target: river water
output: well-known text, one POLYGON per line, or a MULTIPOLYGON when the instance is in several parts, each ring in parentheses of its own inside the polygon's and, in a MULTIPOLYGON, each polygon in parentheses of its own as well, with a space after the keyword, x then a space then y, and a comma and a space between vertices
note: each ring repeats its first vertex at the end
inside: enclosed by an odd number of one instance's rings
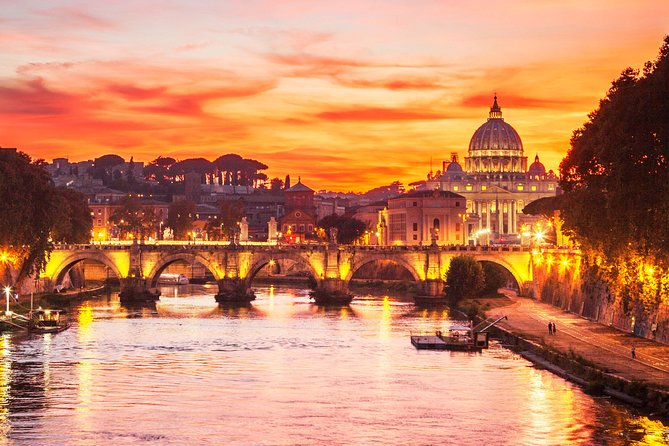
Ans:
POLYGON ((594 399, 569 382, 537 368, 519 356, 495 343, 481 353, 415 351, 408 338, 411 331, 434 331, 450 324, 448 311, 417 310, 409 300, 380 294, 357 297, 348 308, 326 310, 309 303, 308 290, 297 287, 257 286, 257 299, 248 308, 220 309, 213 299, 213 286, 166 287, 156 307, 128 309, 120 306, 116 295, 88 300, 72 310, 73 327, 55 335, 4 334, 0 339, 0 444, 61 445, 412 445, 453 444, 463 445, 666 444, 666 426, 605 399, 594 399))

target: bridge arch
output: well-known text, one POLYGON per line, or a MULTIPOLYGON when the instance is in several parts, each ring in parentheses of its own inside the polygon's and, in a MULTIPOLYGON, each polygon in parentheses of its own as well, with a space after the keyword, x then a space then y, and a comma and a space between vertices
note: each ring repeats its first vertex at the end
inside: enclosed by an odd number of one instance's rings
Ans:
POLYGON ((88 260, 99 262, 112 271, 116 277, 120 279, 124 277, 118 266, 114 262, 111 258, 100 252, 77 252, 63 259, 54 269, 50 278, 54 287, 60 284, 65 276, 74 265, 83 261, 88 260))
POLYGON ((253 258, 247 274, 244 278, 246 285, 250 287, 251 283, 258 272, 272 261, 285 260, 291 260, 303 266, 306 266, 312 276, 316 281, 316 283, 320 285, 322 277, 317 268, 307 257, 298 254, 290 253, 282 253, 280 252, 275 254, 262 253, 255 256, 253 258))
POLYGON ((517 285, 519 290, 521 290, 526 282, 532 280, 531 276, 529 273, 529 265, 527 266, 528 270, 525 275, 519 266, 508 260, 504 257, 500 257, 492 255, 477 255, 475 258, 477 262, 488 262, 500 266, 510 273, 517 285))
POLYGON ((399 265, 405 268, 411 275, 416 283, 422 283, 423 278, 412 264, 407 261, 403 256, 390 256, 383 254, 371 255, 365 257, 360 261, 353 264, 345 278, 345 282, 349 283, 354 274, 362 267, 370 263, 377 261, 388 261, 399 265))
POLYGON ((212 273, 216 281, 222 279, 223 275, 219 263, 215 260, 207 257, 199 253, 191 253, 185 252, 183 253, 168 254, 160 257, 146 277, 150 287, 156 287, 159 278, 163 271, 170 265, 178 261, 184 261, 192 265, 197 262, 201 264, 212 273))

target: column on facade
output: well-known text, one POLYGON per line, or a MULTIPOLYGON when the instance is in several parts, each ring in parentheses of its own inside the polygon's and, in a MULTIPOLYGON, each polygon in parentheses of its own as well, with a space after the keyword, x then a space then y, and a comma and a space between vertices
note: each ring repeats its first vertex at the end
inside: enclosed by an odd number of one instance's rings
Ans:
POLYGON ((511 202, 512 208, 512 233, 516 234, 517 232, 517 202, 518 201, 514 200, 511 202))
POLYGON ((507 233, 509 234, 513 233, 513 218, 512 205, 513 201, 511 200, 506 201, 507 207, 507 233))
POLYGON ((487 201, 486 204, 486 229, 491 230, 491 217, 492 201, 487 201))
POLYGON ((482 230, 483 226, 482 211, 482 204, 480 200, 476 200, 478 201, 475 201, 476 210, 476 214, 477 214, 479 218, 478 219, 479 231, 482 230))
POLYGON ((498 232, 499 234, 503 234, 503 204, 499 202, 499 200, 498 199, 496 204, 497 208, 497 226, 498 232))

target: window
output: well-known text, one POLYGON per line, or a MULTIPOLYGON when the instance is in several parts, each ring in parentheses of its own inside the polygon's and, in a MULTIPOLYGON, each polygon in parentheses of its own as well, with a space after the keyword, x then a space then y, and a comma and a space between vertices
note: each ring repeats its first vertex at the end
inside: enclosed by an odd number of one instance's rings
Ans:
POLYGON ((461 226, 460 222, 456 222, 455 227, 455 231, 458 232, 460 231, 460 226, 461 226))
POLYGON ((415 200, 413 203, 413 207, 417 207, 417 203, 415 200))
POLYGON ((467 184, 465 188, 466 191, 472 191, 473 188, 471 184, 467 184))
POLYGON ((418 225, 417 223, 413 223, 413 231, 417 231, 418 229, 418 225))
POLYGON ((524 185, 522 184, 518 184, 517 186, 517 190, 519 191, 523 191, 524 189, 524 185))
POLYGON ((399 240, 403 241, 406 240, 406 214, 400 214, 398 215, 389 215, 389 232, 390 240, 394 241, 399 240))
POLYGON ((532 185, 531 187, 531 191, 535 191, 537 190, 537 186, 536 185, 532 185))
POLYGON ((417 240, 417 234, 414 234, 413 236, 413 240, 417 240))
POLYGON ((485 191, 487 190, 487 186, 486 185, 482 185, 481 187, 481 191, 485 191))
POLYGON ((435 218, 433 221, 433 227, 435 231, 439 231, 440 227, 440 222, 438 218, 435 218))
POLYGON ((453 191, 459 191, 459 186, 455 185, 457 186, 453 186, 453 191))
POLYGON ((455 202, 455 207, 460 207, 460 202, 458 201, 455 202))
POLYGON ((304 224, 300 224, 299 227, 299 232, 304 232, 305 230, 305 226, 304 224))
POLYGON ((549 190, 554 190, 554 184, 549 184, 548 187, 549 190))

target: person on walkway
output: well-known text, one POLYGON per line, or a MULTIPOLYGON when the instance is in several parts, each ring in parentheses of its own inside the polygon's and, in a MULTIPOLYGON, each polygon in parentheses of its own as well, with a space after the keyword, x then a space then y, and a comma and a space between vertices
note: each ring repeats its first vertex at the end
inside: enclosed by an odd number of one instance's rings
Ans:
POLYGON ((552 322, 549 322, 548 325, 548 330, 549 334, 553 334, 553 329, 552 322))
POLYGON ((631 355, 633 359, 636 359, 636 352, 635 347, 636 346, 632 345, 631 350, 631 355))
POLYGON ((555 335, 556 333, 556 325, 553 321, 552 326, 552 334, 555 335))

